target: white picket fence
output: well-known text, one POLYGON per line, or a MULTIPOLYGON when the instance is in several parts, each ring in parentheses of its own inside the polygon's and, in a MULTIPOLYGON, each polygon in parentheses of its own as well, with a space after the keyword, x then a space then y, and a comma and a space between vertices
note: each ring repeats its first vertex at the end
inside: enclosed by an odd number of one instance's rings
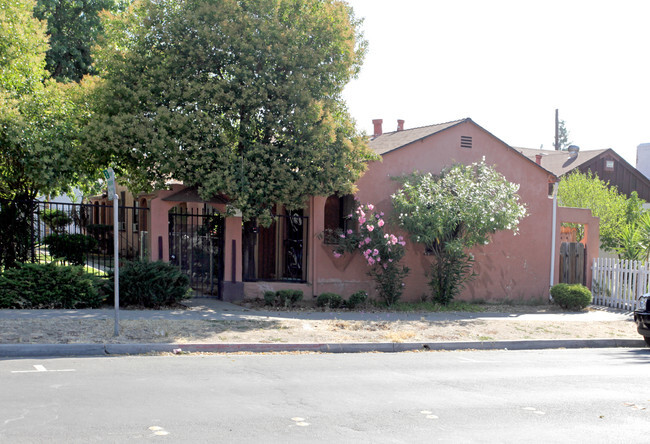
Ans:
POLYGON ((634 310, 639 296, 650 291, 648 287, 650 271, 648 264, 638 261, 621 260, 612 258, 595 258, 592 267, 592 286, 593 304, 628 310, 634 310))

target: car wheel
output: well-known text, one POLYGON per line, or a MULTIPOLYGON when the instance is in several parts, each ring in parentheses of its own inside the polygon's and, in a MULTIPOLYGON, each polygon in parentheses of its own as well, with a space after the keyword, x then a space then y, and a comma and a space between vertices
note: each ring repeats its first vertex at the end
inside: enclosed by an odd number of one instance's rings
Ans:
POLYGON ((644 336, 644 340, 647 345, 650 346, 650 336, 644 336))

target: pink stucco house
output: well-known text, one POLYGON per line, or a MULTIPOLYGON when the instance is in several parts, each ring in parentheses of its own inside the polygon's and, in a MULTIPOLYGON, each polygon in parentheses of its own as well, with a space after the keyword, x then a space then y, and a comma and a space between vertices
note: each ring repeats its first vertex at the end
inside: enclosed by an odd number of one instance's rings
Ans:
MULTIPOLYGON (((541 165, 528 158, 468 118, 450 122, 404 130, 404 121, 397 121, 397 131, 383 133, 382 120, 374 120, 375 130, 369 146, 383 159, 369 164, 367 172, 357 183, 358 190, 355 197, 363 203, 371 203, 388 215, 392 214, 391 195, 400 186, 393 178, 417 171, 438 173, 451 164, 477 162, 484 158, 510 181, 520 185, 519 194, 529 213, 521 223, 518 236, 508 232, 494 233, 491 244, 473 249, 478 277, 468 285, 461 298, 467 300, 504 301, 546 300, 551 282, 558 282, 560 226, 563 221, 585 224, 586 264, 598 253, 598 221, 589 210, 553 207, 552 189, 557 177, 541 165)), ((229 216, 222 221, 218 247, 218 290, 213 293, 226 300, 260 297, 264 291, 289 288, 303 290, 306 300, 325 292, 336 292, 346 297, 358 290, 366 290, 371 296, 375 293, 373 281, 366 275, 367 267, 360 254, 348 254, 337 259, 321 234, 327 228, 344 227, 344 216, 352 212, 353 196, 313 196, 304 210, 289 213, 278 207, 276 221, 269 229, 242 223, 241 217, 229 216)), ((209 208, 224 212, 228 203, 218 195, 212 202, 203 202, 179 184, 138 201, 150 209, 148 236, 152 259, 170 260, 170 243, 174 243, 168 210, 182 206, 187 209, 209 208)), ((426 255, 422 246, 408 242, 405 263, 411 268, 403 296, 403 300, 418 300, 429 293, 426 274, 432 259, 426 255)), ((587 270, 586 282, 591 283, 590 270, 587 270)))

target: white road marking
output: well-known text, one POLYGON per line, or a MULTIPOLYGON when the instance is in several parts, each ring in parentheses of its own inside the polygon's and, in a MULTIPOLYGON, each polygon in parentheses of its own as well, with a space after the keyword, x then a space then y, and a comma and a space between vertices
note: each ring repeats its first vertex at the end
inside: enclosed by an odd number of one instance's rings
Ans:
POLYGON ((311 423, 305 422, 305 419, 300 417, 294 417, 290 419, 295 422, 295 425, 303 427, 309 426, 310 424, 311 423))
POLYGON ((164 436, 169 434, 170 433, 163 428, 159 426, 152 426, 148 428, 150 429, 149 430, 153 432, 152 434, 156 436, 164 436))
POLYGON ((30 373, 49 372, 73 372, 77 370, 73 369, 69 369, 53 370, 48 370, 42 365, 34 365, 32 366, 36 369, 35 370, 13 371, 10 372, 13 373, 30 373))

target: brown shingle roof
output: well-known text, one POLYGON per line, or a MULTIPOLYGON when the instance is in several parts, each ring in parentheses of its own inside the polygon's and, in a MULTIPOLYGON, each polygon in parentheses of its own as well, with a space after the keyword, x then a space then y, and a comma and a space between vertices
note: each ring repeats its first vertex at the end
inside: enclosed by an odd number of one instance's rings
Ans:
POLYGON ((535 161, 538 154, 542 155, 541 166, 559 177, 567 173, 583 164, 604 153, 607 149, 583 151, 579 151, 577 156, 573 159, 569 157, 569 153, 565 151, 545 150, 514 147, 512 148, 520 152, 525 156, 534 161, 535 161))
POLYGON ((463 119, 444 123, 392 132, 383 134, 370 141, 370 148, 377 154, 382 155, 389 152, 414 142, 420 140, 451 127, 471 119, 467 118, 463 119))

